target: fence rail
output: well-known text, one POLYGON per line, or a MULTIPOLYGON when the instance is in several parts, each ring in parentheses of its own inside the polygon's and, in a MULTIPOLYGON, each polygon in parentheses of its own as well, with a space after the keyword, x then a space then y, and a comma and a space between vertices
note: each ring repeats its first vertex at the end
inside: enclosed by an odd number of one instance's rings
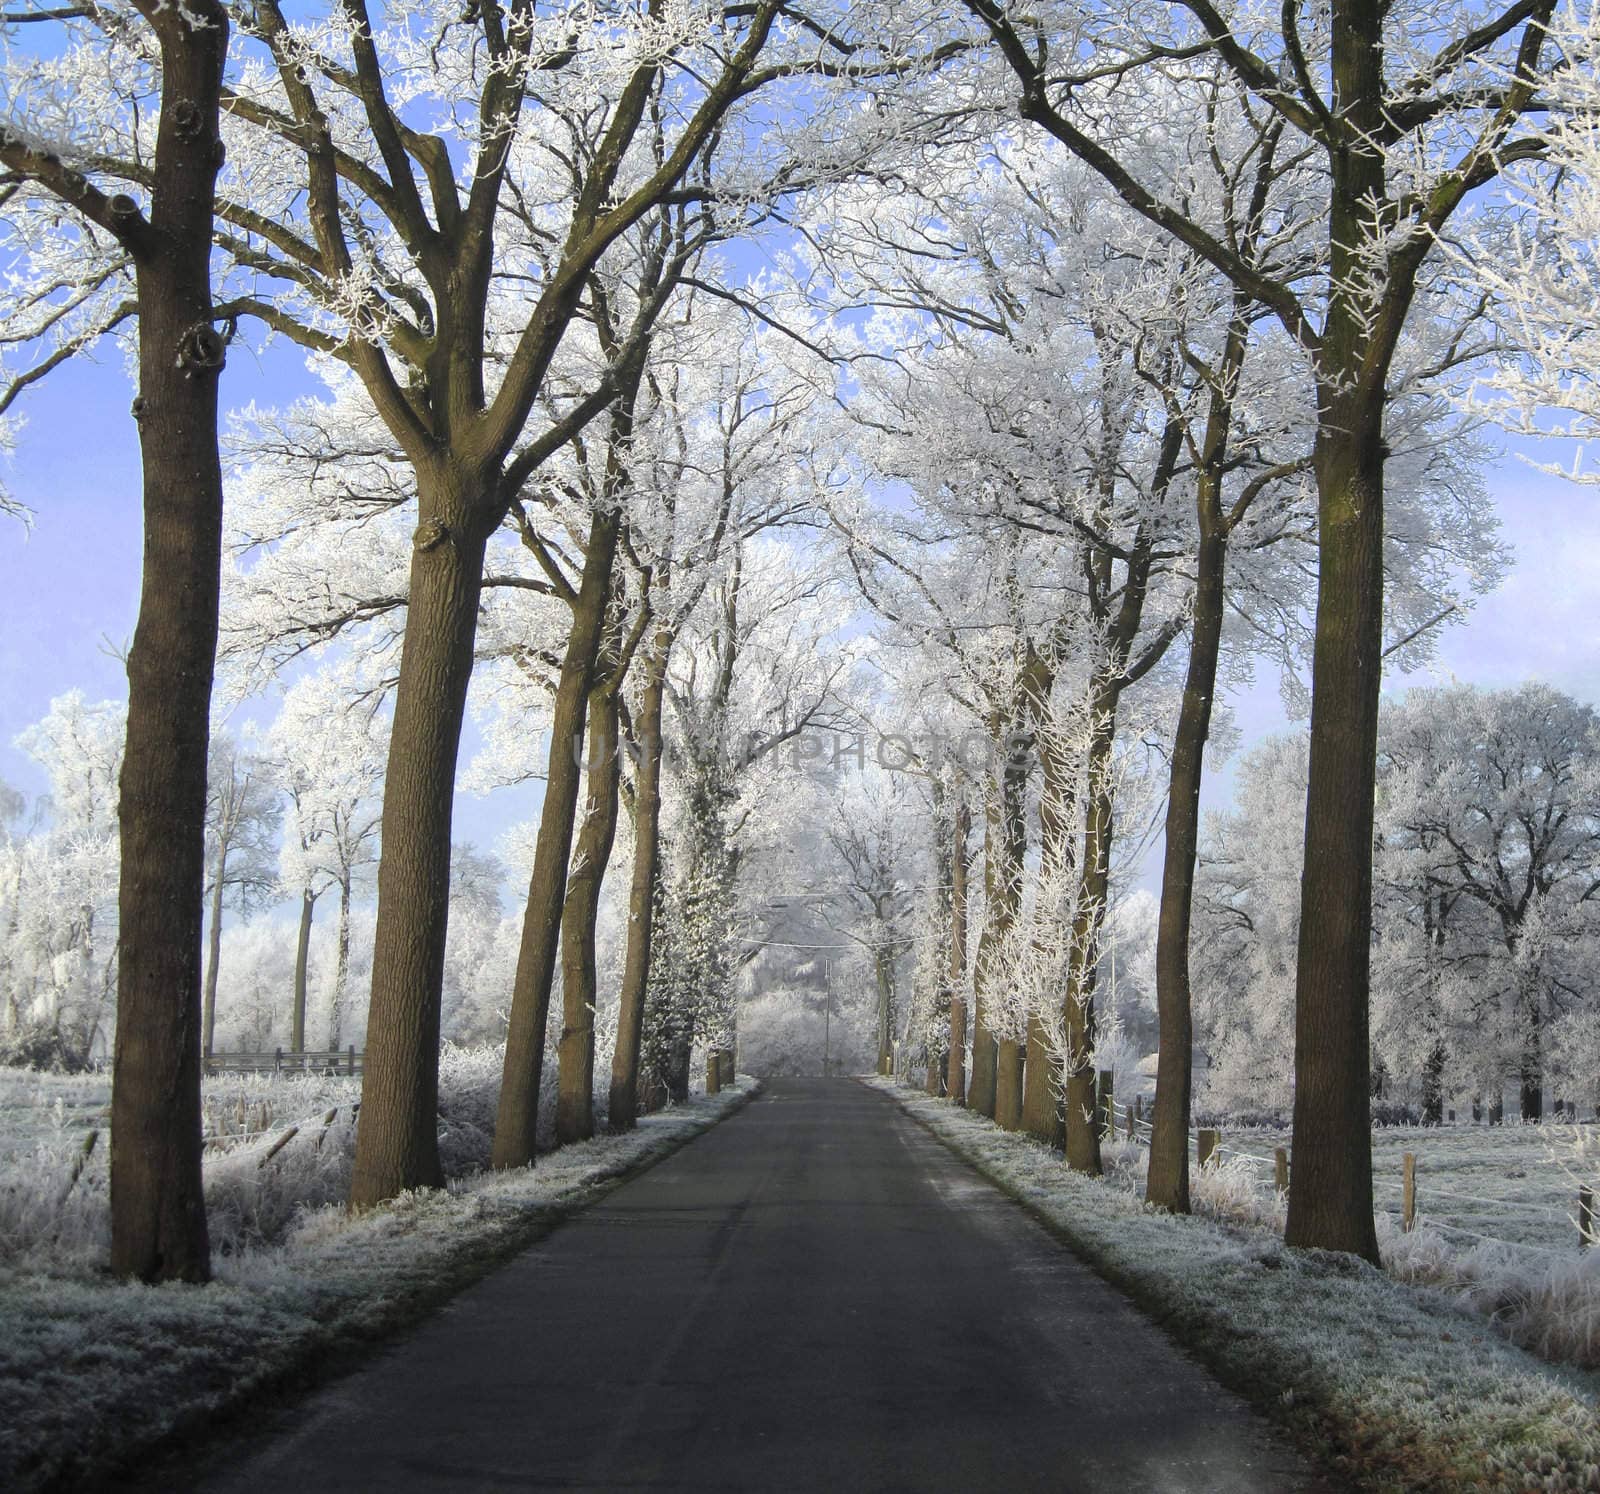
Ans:
POLYGON ((264 1073, 284 1074, 303 1073, 355 1075, 363 1073, 365 1054, 352 1046, 342 1050, 312 1051, 293 1051, 280 1048, 267 1052, 213 1053, 202 1058, 203 1072, 208 1075, 231 1073, 259 1074, 264 1073))

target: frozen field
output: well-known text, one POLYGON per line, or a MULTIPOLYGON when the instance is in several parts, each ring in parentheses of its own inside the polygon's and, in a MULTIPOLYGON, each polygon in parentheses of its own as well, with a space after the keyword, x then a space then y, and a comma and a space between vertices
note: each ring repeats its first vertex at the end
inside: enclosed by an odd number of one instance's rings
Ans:
MULTIPOLYGON (((1432 1127, 1382 1127, 1373 1132, 1375 1198, 1379 1210, 1400 1218, 1404 1153, 1415 1153, 1418 1220, 1467 1246, 1480 1237, 1570 1255, 1578 1254, 1577 1196, 1580 1185, 1600 1186, 1600 1125, 1545 1122, 1536 1126, 1510 1123, 1497 1126, 1461 1124, 1432 1127)), ((1257 1160, 1262 1178, 1271 1180, 1274 1148, 1291 1146, 1288 1130, 1254 1128, 1223 1132, 1224 1155, 1242 1155, 1257 1160)))

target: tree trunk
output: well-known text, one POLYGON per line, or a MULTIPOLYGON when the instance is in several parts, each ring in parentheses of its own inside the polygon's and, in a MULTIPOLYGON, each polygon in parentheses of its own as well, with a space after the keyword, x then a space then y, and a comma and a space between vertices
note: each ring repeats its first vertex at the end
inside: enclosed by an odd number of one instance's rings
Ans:
POLYGON ((965 997, 968 925, 968 840, 970 833, 971 812, 964 799, 955 810, 951 885, 951 959, 950 972, 951 992, 946 1091, 953 1104, 966 1105, 965 1061, 967 1014, 965 997))
POLYGON ((307 996, 308 955, 316 895, 307 887, 302 893, 302 903, 298 931, 295 963, 290 1047, 293 1052, 305 1052, 305 1023, 307 996))
POLYGON ((892 957, 885 948, 881 947, 874 951, 874 967, 878 996, 877 1016, 878 1066, 880 1074, 890 1072, 893 1060, 892 1021, 893 991, 892 957))
POLYGON ((1022 1113, 1024 1066, 1023 1044, 1014 1038, 998 1042, 996 1059, 996 1093, 994 1119, 1001 1128, 1010 1131, 1020 1130, 1022 1123, 1022 1113))
POLYGON ((202 1037, 202 1055, 209 1058, 214 1050, 214 1036, 220 964, 220 950, 226 863, 226 845, 220 841, 214 870, 211 904, 207 930, 208 942, 203 994, 202 1037))
POLYGON ((113 1067, 110 1170, 111 1266, 115 1274, 148 1280, 206 1281, 210 1267, 201 1175, 201 955, 209 714, 217 631, 221 557, 222 485, 217 443, 218 378, 224 345, 214 326, 209 274, 215 179, 221 159, 216 118, 229 23, 223 8, 199 0, 190 12, 157 16, 162 60, 162 99, 154 152, 148 246, 135 256, 139 325, 139 423, 143 470, 144 549, 139 617, 128 661, 129 703, 119 802, 120 842, 118 1005, 113 1067))
POLYGON ((1384 501, 1384 416, 1388 370, 1415 280, 1400 274, 1383 287, 1381 308, 1371 306, 1372 205, 1388 200, 1386 165, 1378 137, 1385 123, 1384 8, 1372 0, 1334 0, 1330 24, 1332 114, 1348 124, 1348 144, 1330 154, 1328 304, 1316 358, 1318 427, 1312 456, 1318 496, 1319 557, 1305 845, 1297 963, 1294 1122, 1295 1166, 1285 1238, 1288 1245, 1343 1250, 1378 1263, 1371 1174, 1369 1008, 1373 823, 1382 645, 1384 501))
POLYGON ((1541 1013, 1537 987, 1530 984, 1531 988, 1523 1003, 1524 1041, 1519 1070, 1520 1118, 1525 1122, 1536 1122, 1542 1119, 1543 1106, 1541 1013))
POLYGON ((995 880, 997 860, 1001 855, 998 805, 991 803, 986 815, 985 838, 985 915, 974 966, 974 1003, 971 1075, 966 1098, 967 1109, 992 1118, 995 1110, 998 1054, 996 1041, 988 1025, 985 998, 991 978, 997 940, 995 921, 999 911, 995 880))
POLYGON ((1174 1212, 1189 1213, 1188 1135, 1191 1115, 1193 1035, 1189 956, 1204 754, 1212 713, 1225 605, 1226 540, 1216 521, 1220 512, 1202 496, 1190 656, 1171 762, 1156 957, 1158 1024, 1158 1061, 1146 1201, 1174 1212))
POLYGON ((615 511, 597 510, 591 521, 580 588, 573 602, 573 617, 553 710, 548 772, 516 970, 492 1160, 497 1169, 529 1165, 534 1159, 545 1034, 579 787, 585 712, 602 641, 620 524, 615 511))
POLYGON ((1443 1075, 1447 1058, 1447 1053, 1443 1042, 1436 1040, 1424 1063, 1422 1079, 1422 1121, 1424 1125, 1442 1125, 1444 1118, 1444 1098, 1443 1075))
MULTIPOLYGON (((997 1120, 1001 1086, 1001 1046, 985 1020, 986 1000, 996 977, 995 962, 1018 912, 1025 847, 1024 799, 1030 763, 1016 752, 1016 743, 1006 734, 1010 721, 992 730, 997 751, 1002 753, 999 776, 986 818, 985 849, 986 914, 975 966, 976 1013, 972 1081, 968 1096, 968 1107, 997 1120)), ((1020 1110, 1020 1045, 1011 1041, 1006 1057, 1005 1094, 1008 1120, 1020 1110)))
POLYGON ((648 991, 659 867, 659 830, 661 801, 662 725, 665 665, 672 638, 664 633, 657 636, 636 719, 637 768, 634 807, 634 858, 625 959, 619 999, 618 1027, 609 1094, 608 1127, 615 1135, 634 1128, 639 1111, 640 1057, 646 996, 648 991))
POLYGON ((1314 456, 1319 498, 1319 570, 1302 902, 1297 967, 1294 1123, 1295 1165, 1286 1232, 1287 1244, 1347 1251, 1377 1263, 1371 1172, 1369 1002, 1373 820, 1381 654, 1383 499, 1382 389, 1363 398, 1339 392, 1324 395, 1314 456))
POLYGON ((352 1208, 370 1207, 409 1189, 443 1185, 437 1145, 437 1097, 442 983, 448 922, 452 815, 456 763, 467 689, 470 680, 486 537, 481 519, 470 518, 476 493, 443 481, 422 486, 411 566, 408 613, 387 765, 377 916, 362 1095, 351 1189, 352 1208))
MULTIPOLYGON (((1070 876, 1074 860, 1071 818, 1073 804, 1069 766, 1060 746, 1049 732, 1042 729, 1038 737, 1042 782, 1039 812, 1041 859, 1039 882, 1042 896, 1050 896, 1070 876)), ((1051 1051, 1048 1028, 1038 1013, 1029 1015, 1021 1128, 1044 1143, 1063 1148, 1065 1140, 1061 1074, 1058 1056, 1051 1051)))
POLYGON ((596 928, 602 884, 612 850, 617 822, 620 768, 618 736, 619 718, 617 690, 621 680, 608 681, 592 692, 589 700, 587 792, 584 819, 577 835, 562 918, 563 1028, 558 1047, 558 1087, 555 1138, 560 1145, 593 1137, 594 1018, 597 999, 596 928))
POLYGON ((1120 691, 1113 682, 1102 681, 1092 704, 1093 729, 1087 757, 1087 809, 1083 861, 1072 933, 1063 1019, 1066 1054, 1064 1066, 1065 1154, 1070 1167, 1090 1175, 1101 1174, 1100 1136, 1094 1121, 1097 1097, 1093 1053, 1095 1038, 1094 990, 1099 938, 1109 890, 1113 811, 1109 779, 1120 691))
POLYGON ((340 1049, 342 1045, 343 1024, 349 968, 351 924, 351 877, 349 869, 345 867, 340 878, 340 898, 336 966, 329 1025, 329 1051, 340 1049))
POLYGON ((692 1052, 692 1036, 685 1025, 674 1035, 670 1048, 666 1081, 668 1098, 675 1104, 685 1104, 690 1095, 690 1075, 692 1052))

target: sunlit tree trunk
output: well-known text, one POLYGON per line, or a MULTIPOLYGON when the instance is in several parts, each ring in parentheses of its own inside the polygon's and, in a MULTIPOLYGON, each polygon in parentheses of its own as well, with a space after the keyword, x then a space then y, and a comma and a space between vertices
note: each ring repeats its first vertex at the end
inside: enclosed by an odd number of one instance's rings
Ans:
POLYGON ((346 866, 341 872, 339 882, 340 898, 335 975, 329 1022, 329 1049, 336 1050, 342 1045, 344 1013, 346 1004, 350 955, 351 921, 351 872, 346 866))
MULTIPOLYGON (((1371 1176, 1369 999, 1373 829, 1381 652, 1383 504, 1382 390, 1326 391, 1316 446, 1320 554, 1305 848, 1297 970, 1294 1130, 1295 1165, 1286 1232, 1287 1243, 1342 1250, 1378 1261, 1371 1176)), ((1335 231, 1354 232, 1357 203, 1336 211, 1335 231)), ((1344 335, 1359 338, 1359 328, 1349 324, 1344 335)))
POLYGON ((620 526, 616 512, 597 509, 590 523, 580 590, 573 600, 572 622, 554 704, 546 785, 525 912, 508 1030, 506 1055, 493 1150, 493 1164, 500 1168, 528 1165, 534 1157, 545 1034, 580 781, 586 706, 600 651, 620 526))
POLYGON ((219 979, 221 934, 223 919, 227 845, 219 838, 213 873, 212 897, 207 924, 207 952, 204 977, 202 1021, 202 1055, 209 1058, 214 1050, 214 1036, 219 979))
POLYGON ((316 894, 307 887, 302 893, 302 904, 298 926, 294 972, 290 1046, 293 1052, 303 1052, 305 1048, 305 1023, 307 999, 309 950, 316 894))
POLYGON ((618 691, 621 679, 609 679, 591 692, 589 701, 587 791, 584 817, 576 839, 562 920, 563 1026, 558 1046, 557 1143, 565 1144, 593 1136, 594 1023, 597 999, 596 929, 601 889, 613 846, 618 813, 620 780, 618 691))
POLYGON ((634 855, 624 967, 619 998, 618 1029, 612 1067, 608 1108, 608 1127, 615 1134, 634 1128, 639 1111, 640 1061, 646 997, 648 991, 660 862, 660 823, 664 673, 671 637, 658 633, 648 665, 635 724, 637 763, 634 803, 634 855))
POLYGON ((351 1188, 352 1208, 370 1207, 408 1189, 441 1186, 443 1179, 437 1145, 438 1056, 449 897, 451 832, 456 761, 473 653, 487 532, 471 481, 443 472, 419 487, 420 522, 414 536, 406 629, 385 778, 384 845, 378 873, 378 906, 362 1094, 351 1188))

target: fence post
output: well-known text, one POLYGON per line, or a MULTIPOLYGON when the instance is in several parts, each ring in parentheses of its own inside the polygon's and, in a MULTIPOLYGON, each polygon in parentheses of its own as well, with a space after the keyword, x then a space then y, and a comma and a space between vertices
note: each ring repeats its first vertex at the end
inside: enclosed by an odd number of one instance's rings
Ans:
POLYGON ((1416 1203, 1415 1179, 1416 1175, 1416 1155, 1408 1152, 1403 1154, 1402 1162, 1403 1166, 1403 1230, 1409 1233, 1415 1226, 1416 1203))
POLYGON ((706 1091, 708 1095, 717 1094, 720 1090, 720 1058, 718 1053, 715 1049, 708 1051, 706 1066, 706 1091))
POLYGON ((279 1046, 275 1051, 274 1073, 277 1073, 282 1071, 284 1051, 279 1046))
POLYGON ((1113 1087, 1114 1076, 1113 1071, 1101 1069, 1097 1073, 1096 1098, 1096 1110, 1097 1132, 1104 1137, 1109 1131, 1114 1132, 1113 1087))
POLYGON ((1220 1130, 1213 1128, 1202 1128, 1197 1131, 1197 1166, 1202 1169, 1212 1158, 1220 1144, 1220 1130))
POLYGON ((1126 1112, 1126 1132, 1129 1142, 1135 1141, 1137 1137, 1136 1119, 1136 1107, 1127 1107, 1126 1112))
POLYGON ((1134 1098, 1133 1110, 1134 1118, 1137 1123, 1143 1123, 1142 1096, 1136 1094, 1134 1098))
POLYGON ((353 1076, 355 1072, 355 1056, 356 1052, 354 1044, 350 1044, 348 1050, 348 1075, 353 1076))
POLYGON ((1595 1241, 1594 1201, 1592 1189, 1584 1187, 1579 1189, 1578 1216, 1581 1248, 1587 1248, 1595 1241))
POLYGON ((1277 1147, 1274 1153, 1275 1184, 1276 1190, 1280 1193, 1286 1193, 1289 1186, 1289 1154, 1287 1149, 1283 1147, 1277 1147))

